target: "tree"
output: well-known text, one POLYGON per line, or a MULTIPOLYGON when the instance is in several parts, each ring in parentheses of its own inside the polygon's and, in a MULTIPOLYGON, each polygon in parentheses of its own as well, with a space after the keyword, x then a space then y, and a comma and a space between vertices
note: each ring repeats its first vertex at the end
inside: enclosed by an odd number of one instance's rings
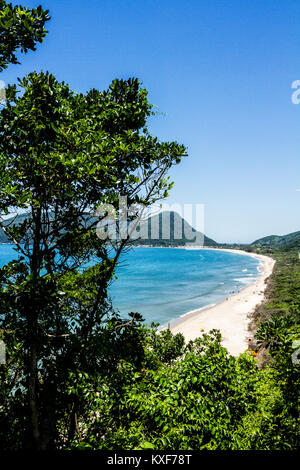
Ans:
POLYGON ((118 353, 111 357, 111 363, 107 364, 103 350, 107 351, 107 332, 104 327, 104 320, 109 320, 115 326, 111 331, 108 344, 116 344, 122 334, 133 335, 112 312, 107 296, 107 290, 120 255, 128 243, 128 239, 120 239, 111 247, 97 237, 95 229, 97 222, 95 215, 99 204, 111 204, 119 215, 118 197, 127 195, 128 205, 142 203, 147 207, 165 196, 171 185, 166 175, 169 168, 185 155, 185 148, 175 142, 160 142, 147 131, 146 120, 153 113, 145 91, 137 79, 114 80, 107 91, 101 92, 94 89, 86 94, 76 94, 64 83, 58 83, 54 76, 48 73, 33 73, 18 82, 24 93, 19 97, 16 87, 8 87, 8 104, 0 113, 0 210, 2 215, 26 213, 18 223, 5 224, 2 216, 1 226, 16 247, 17 258, 0 270, 0 306, 2 327, 8 350, 8 363, 4 379, 11 402, 5 405, 15 419, 6 427, 21 439, 14 445, 23 447, 28 435, 32 437, 25 445, 41 449, 49 448, 59 445, 58 427, 62 420, 68 420, 68 435, 64 440, 73 439, 80 410, 76 396, 66 392, 70 372, 93 373, 99 366, 111 369, 118 359, 118 353))
POLYGON ((0 0, 0 72, 4 70, 10 64, 18 64, 16 53, 19 49, 26 54, 29 50, 35 50, 37 42, 42 42, 47 32, 44 27, 46 22, 50 19, 48 15, 48 10, 43 10, 41 6, 33 9, 25 8, 21 6, 13 6, 5 1, 0 0))

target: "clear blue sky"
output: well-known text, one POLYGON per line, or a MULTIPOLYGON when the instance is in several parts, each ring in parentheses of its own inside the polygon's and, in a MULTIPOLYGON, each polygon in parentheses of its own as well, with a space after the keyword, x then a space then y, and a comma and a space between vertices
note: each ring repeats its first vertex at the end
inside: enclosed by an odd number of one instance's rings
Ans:
POLYGON ((300 78, 300 0, 87 0, 44 0, 39 2, 24 0, 20 2, 31 7, 41 4, 49 9, 52 19, 48 24, 49 34, 37 51, 21 57, 22 65, 9 67, 0 77, 8 84, 33 70, 50 70, 59 80, 68 82, 74 90, 83 92, 92 87, 104 90, 115 77, 137 76, 149 91, 149 98, 164 114, 151 121, 151 131, 161 139, 176 140, 188 146, 189 157, 170 173, 175 182, 169 203, 205 203, 205 233, 214 239, 225 242, 248 242, 268 234, 283 234, 300 229, 300 158, 300 106, 291 103, 291 83, 300 78))

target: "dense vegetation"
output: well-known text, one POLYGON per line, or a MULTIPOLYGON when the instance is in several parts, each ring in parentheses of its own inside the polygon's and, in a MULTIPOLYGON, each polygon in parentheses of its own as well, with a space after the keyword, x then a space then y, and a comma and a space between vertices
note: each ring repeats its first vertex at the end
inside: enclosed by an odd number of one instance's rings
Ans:
POLYGON ((269 247, 283 249, 283 250, 300 249, 300 230, 286 235, 281 236, 273 235, 261 238, 253 242, 251 245, 255 247, 269 247))

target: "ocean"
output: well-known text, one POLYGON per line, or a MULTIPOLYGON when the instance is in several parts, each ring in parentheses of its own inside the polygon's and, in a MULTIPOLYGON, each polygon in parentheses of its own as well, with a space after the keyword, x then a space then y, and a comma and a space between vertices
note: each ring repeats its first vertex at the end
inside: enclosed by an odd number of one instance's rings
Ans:
MULTIPOLYGON (((114 306, 124 317, 130 312, 138 312, 142 314, 147 325, 155 322, 164 325, 175 320, 196 309, 213 305, 222 301, 229 296, 255 281, 261 268, 261 262, 257 259, 250 256, 214 250, 204 249, 164 248, 144 248, 140 247, 133 249, 122 256, 116 274, 119 278, 112 282, 109 291, 114 306)), ((15 252, 12 245, 0 245, 0 267, 15 257, 15 252)))
POLYGON ((261 263, 258 259, 245 255, 206 249, 156 248, 136 248, 124 256, 117 272, 118 278, 111 286, 110 291, 114 306, 124 315, 129 312, 138 312, 142 314, 147 324, 157 322, 163 325, 173 321, 196 309, 206 307, 221 302, 244 287, 254 282, 260 273, 261 263))

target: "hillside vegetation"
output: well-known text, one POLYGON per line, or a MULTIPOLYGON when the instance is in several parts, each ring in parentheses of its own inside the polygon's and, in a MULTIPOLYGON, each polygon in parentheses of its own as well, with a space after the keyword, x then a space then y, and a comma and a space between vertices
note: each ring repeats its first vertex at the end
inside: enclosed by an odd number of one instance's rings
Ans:
POLYGON ((300 230, 286 235, 281 236, 275 235, 264 237, 253 242, 250 246, 261 247, 270 247, 283 249, 288 250, 295 248, 300 248, 300 230))

